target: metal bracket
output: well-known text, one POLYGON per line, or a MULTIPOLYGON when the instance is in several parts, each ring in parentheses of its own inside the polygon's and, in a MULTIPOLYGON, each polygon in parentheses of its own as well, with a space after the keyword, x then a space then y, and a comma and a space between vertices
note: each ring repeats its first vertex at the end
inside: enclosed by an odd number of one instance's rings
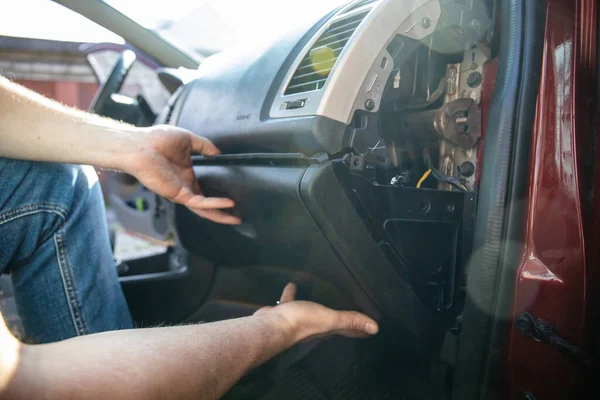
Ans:
POLYGON ((378 165, 382 167, 389 167, 387 160, 384 162, 379 161, 374 151, 370 149, 371 150, 359 155, 355 154, 348 154, 343 158, 344 162, 348 167, 352 173, 363 177, 370 181, 375 181, 376 177, 376 166, 378 165))
MULTIPOLYGON (((479 105, 475 104, 475 100, 468 98, 461 98, 445 104, 438 109, 409 114, 403 117, 402 124, 402 134, 415 135, 422 140, 435 140, 442 138, 456 145, 466 149, 475 147, 481 136, 481 110, 479 105)), ((453 175, 453 170, 450 173, 444 172, 448 175, 453 175)))
POLYGON ((440 108, 434 121, 434 126, 438 133, 445 139, 463 148, 471 148, 475 146, 481 136, 481 111, 479 106, 470 98, 462 98, 446 104, 440 108))

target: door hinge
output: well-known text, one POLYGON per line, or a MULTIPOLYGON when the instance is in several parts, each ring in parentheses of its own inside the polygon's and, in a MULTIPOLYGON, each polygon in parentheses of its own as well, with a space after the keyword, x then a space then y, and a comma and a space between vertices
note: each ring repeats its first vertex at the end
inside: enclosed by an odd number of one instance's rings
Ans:
POLYGON ((569 359, 586 368, 592 367, 592 360, 588 357, 577 347, 571 344, 557 334, 554 328, 546 321, 537 318, 528 312, 524 312, 517 317, 515 323, 516 328, 527 337, 539 342, 545 343, 553 347, 569 359))

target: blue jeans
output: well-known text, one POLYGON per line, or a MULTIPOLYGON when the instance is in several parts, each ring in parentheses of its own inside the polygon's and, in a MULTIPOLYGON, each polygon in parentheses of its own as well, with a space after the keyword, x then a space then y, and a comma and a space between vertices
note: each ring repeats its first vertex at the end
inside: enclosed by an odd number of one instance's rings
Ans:
POLYGON ((133 327, 131 317, 117 277, 108 236, 103 199, 97 176, 91 167, 0 159, 0 273, 9 272, 12 280, 16 305, 23 327, 23 339, 29 342, 46 343, 86 334, 133 327))

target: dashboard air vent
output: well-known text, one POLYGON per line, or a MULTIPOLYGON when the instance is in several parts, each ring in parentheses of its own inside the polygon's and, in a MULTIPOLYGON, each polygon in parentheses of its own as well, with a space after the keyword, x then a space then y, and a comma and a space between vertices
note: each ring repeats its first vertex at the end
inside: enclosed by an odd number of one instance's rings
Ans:
POLYGON ((365 11, 339 19, 331 24, 311 47, 302 60, 291 79, 286 89, 284 94, 288 95, 307 92, 321 89, 325 84, 330 73, 344 47, 348 42, 354 32, 369 12, 370 10, 365 11))
POLYGON ((354 10, 369 4, 373 3, 379 0, 362 0, 355 4, 351 7, 344 11, 344 13, 348 13, 354 10))

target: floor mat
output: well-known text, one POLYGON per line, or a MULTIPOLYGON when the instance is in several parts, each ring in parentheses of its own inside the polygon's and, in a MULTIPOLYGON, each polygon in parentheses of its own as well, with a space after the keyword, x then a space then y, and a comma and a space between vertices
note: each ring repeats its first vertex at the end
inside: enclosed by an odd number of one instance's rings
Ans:
POLYGON ((432 383, 431 366, 417 356, 401 351, 396 351, 386 348, 385 344, 375 339, 363 340, 355 340, 338 337, 334 337, 321 344, 300 361, 281 374, 273 374, 269 366, 259 369, 239 382, 224 398, 228 400, 255 399, 265 400, 286 399, 294 400, 299 399, 332 400, 385 399, 443 399, 444 397, 432 383))

